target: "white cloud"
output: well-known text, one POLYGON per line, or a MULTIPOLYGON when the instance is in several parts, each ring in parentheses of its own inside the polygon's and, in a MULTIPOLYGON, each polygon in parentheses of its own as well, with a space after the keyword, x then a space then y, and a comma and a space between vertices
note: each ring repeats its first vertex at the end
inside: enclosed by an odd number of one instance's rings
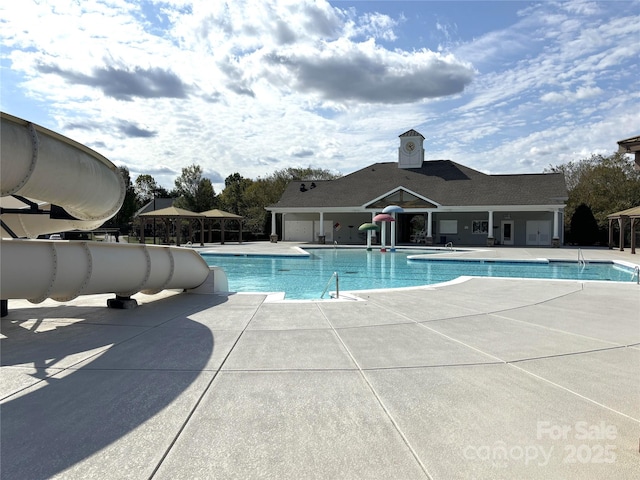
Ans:
POLYGON ((603 90, 598 87, 589 87, 585 86, 583 87, 579 87, 574 91, 552 92, 543 94, 540 98, 543 102, 559 103, 564 102, 574 102, 580 100, 590 99, 599 96, 603 94, 603 90))
POLYGON ((13 108, 9 113, 36 121, 99 150, 118 165, 128 165, 132 173, 150 173, 169 188, 182 167, 196 163, 218 181, 235 172, 250 178, 267 175, 276 169, 303 164, 347 173, 376 161, 396 161, 398 135, 412 127, 426 135, 428 158, 449 158, 497 173, 541 170, 546 164, 572 158, 573 151, 615 148, 615 140, 631 136, 639 122, 637 59, 640 52, 640 19, 626 3, 612 5, 605 2, 543 2, 523 8, 514 24, 468 37, 452 13, 432 27, 447 39, 448 53, 428 50, 411 29, 411 20, 439 8, 430 2, 412 2, 412 9, 425 11, 409 18, 390 1, 384 14, 377 10, 377 4, 295 0, 173 1, 146 4, 115 1, 70 2, 25 0, 0 4, 3 106, 13 108), (398 45, 400 37, 415 43, 398 45))

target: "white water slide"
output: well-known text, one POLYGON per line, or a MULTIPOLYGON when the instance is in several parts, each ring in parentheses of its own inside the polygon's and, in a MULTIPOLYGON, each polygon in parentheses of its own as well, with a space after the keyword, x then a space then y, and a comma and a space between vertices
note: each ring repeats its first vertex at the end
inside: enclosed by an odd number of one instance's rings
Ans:
POLYGON ((103 156, 85 146, 42 127, 1 112, 0 146, 1 224, 0 257, 0 297, 6 311, 6 299, 27 299, 37 304, 47 298, 65 302, 82 294, 115 293, 117 301, 110 301, 109 306, 130 306, 136 302, 127 298, 138 292, 153 294, 165 289, 188 289, 202 294, 228 290, 226 274, 221 269, 209 266, 197 252, 189 248, 81 241, 36 240, 39 235, 76 230, 94 230, 115 215, 122 205, 125 194, 125 185, 118 168, 103 156))

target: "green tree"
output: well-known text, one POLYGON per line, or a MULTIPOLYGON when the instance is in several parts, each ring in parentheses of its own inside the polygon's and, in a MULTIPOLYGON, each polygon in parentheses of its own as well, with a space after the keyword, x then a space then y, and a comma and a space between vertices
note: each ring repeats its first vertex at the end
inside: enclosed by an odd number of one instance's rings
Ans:
POLYGON ((134 187, 140 206, 144 205, 154 198, 167 198, 170 196, 168 191, 164 187, 160 186, 152 176, 147 174, 137 176, 134 187))
POLYGON ((196 212, 200 212, 212 209, 217 205, 217 198, 211 180, 203 177, 203 172, 200 166, 195 164, 182 169, 182 174, 174 180, 175 188, 171 193, 176 199, 174 203, 176 207, 187 209, 196 212))
POLYGON ((273 181, 265 179, 256 179, 251 185, 247 187, 244 193, 244 199, 246 207, 244 215, 245 218, 244 223, 246 229, 255 234, 263 234, 270 231, 270 214, 265 209, 266 206, 276 203, 279 199, 282 192, 275 188, 273 181))
POLYGON ((235 173, 225 178, 225 187, 220 196, 220 203, 223 209, 237 215, 246 216, 246 207, 247 203, 245 197, 245 191, 253 182, 252 180, 244 178, 239 173, 235 173))
POLYGON ((173 194, 178 198, 173 204, 177 207, 195 211, 197 207, 196 198, 203 174, 202 168, 196 164, 183 168, 180 176, 174 180, 175 187, 173 194))
POLYGON ((599 234, 599 229, 598 224, 591 210, 587 205, 583 203, 576 208, 571 218, 570 237, 572 243, 587 246, 595 244, 598 240, 599 234))
POLYGON ((194 211, 199 212, 207 211, 215 208, 217 201, 216 195, 211 181, 207 178, 202 178, 199 183, 195 196, 195 200, 194 211))
POLYGON ((310 182, 335 179, 340 177, 341 173, 333 173, 329 170, 312 168, 298 168, 290 167, 276 171, 267 177, 255 180, 245 190, 243 196, 246 207, 244 214, 246 229, 256 234, 269 232, 271 223, 270 213, 264 208, 277 202, 291 181, 301 180, 310 182))
POLYGON ((635 170, 633 160, 621 153, 617 152, 609 156, 595 155, 579 161, 557 166, 551 166, 544 171, 559 172, 564 173, 569 196, 565 212, 565 227, 569 228, 571 219, 579 205, 584 204, 589 207, 598 224, 600 231, 605 233, 608 226, 607 215, 614 212, 640 205, 640 171, 635 170))
POLYGON ((135 213, 139 207, 139 204, 135 190, 130 177, 130 173, 127 167, 119 167, 120 174, 122 175, 125 185, 125 195, 123 203, 117 214, 104 224, 109 227, 116 227, 121 229, 123 233, 128 232, 129 224, 132 220, 135 213))

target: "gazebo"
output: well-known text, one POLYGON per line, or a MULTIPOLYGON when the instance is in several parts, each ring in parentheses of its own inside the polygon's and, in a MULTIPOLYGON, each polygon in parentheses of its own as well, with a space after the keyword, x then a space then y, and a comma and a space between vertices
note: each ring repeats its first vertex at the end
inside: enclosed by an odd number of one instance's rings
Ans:
MULTIPOLYGON (((166 208, 145 213, 139 215, 141 222, 141 243, 145 243, 144 227, 146 219, 161 219, 174 225, 181 225, 182 221, 186 219, 189 221, 189 237, 192 238, 192 227, 191 220, 197 219, 200 223, 200 245, 204 246, 204 221, 206 217, 204 214, 194 212, 173 206, 171 206, 166 208)), ((176 245, 180 246, 180 231, 177 229, 176 240, 176 245)))
POLYGON ((635 168, 640 170, 640 136, 636 136, 634 137, 628 138, 617 142, 619 147, 618 150, 619 153, 628 154, 634 154, 635 168))
POLYGON ((209 225, 208 234, 209 232, 209 239, 211 242, 212 234, 212 226, 213 220, 219 220, 220 224, 221 236, 221 244, 225 243, 224 233, 225 235, 225 225, 228 220, 234 220, 238 221, 239 227, 239 243, 242 244, 242 219, 245 217, 228 212, 217 209, 213 209, 200 213, 205 217, 210 220, 209 225))
POLYGON ((640 219, 640 206, 635 207, 614 213, 607 216, 609 223, 608 227, 609 231, 609 239, 608 243, 609 249, 613 249, 613 221, 617 219, 619 227, 619 250, 624 252, 624 236, 626 228, 626 220, 630 219, 631 236, 630 241, 631 253, 635 255, 636 226, 640 219))

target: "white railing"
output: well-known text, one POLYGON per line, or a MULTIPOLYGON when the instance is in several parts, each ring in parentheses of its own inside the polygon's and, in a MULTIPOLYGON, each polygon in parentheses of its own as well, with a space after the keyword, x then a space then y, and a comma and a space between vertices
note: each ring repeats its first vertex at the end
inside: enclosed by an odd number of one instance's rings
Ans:
POLYGON ((584 255, 581 249, 578 249, 578 264, 584 266, 582 267, 586 266, 586 262, 587 263, 584 257, 584 255))
POLYGON ((324 289, 320 297, 322 299, 327 291, 333 279, 335 278, 336 292, 335 298, 339 298, 339 277, 338 272, 334 272, 331 276, 324 289))

